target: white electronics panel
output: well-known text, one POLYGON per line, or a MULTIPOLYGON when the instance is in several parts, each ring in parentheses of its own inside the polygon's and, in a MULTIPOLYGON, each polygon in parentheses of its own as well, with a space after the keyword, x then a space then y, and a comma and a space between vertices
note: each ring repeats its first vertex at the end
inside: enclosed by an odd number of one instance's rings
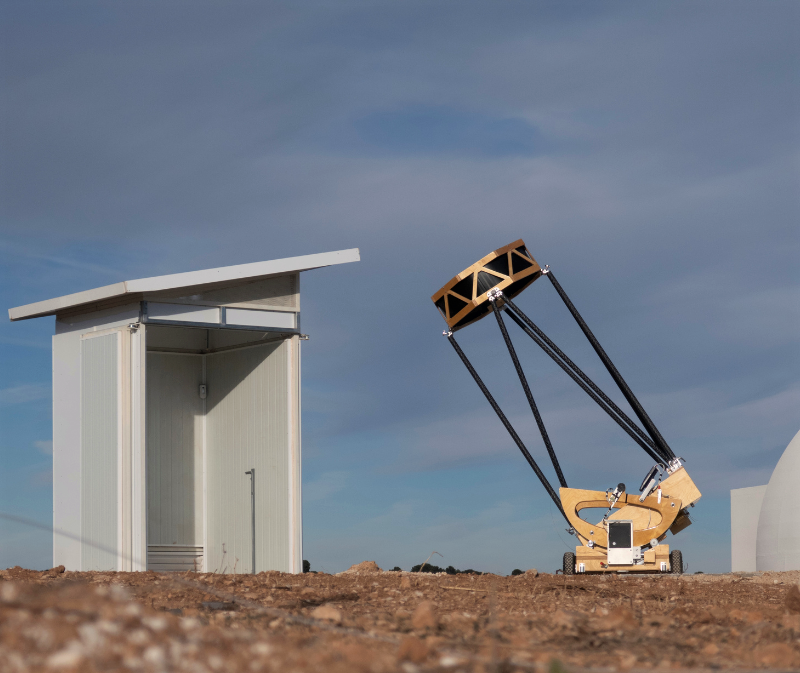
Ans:
POLYGON ((632 565, 634 560, 633 537, 633 526, 632 521, 608 521, 608 565, 632 565))

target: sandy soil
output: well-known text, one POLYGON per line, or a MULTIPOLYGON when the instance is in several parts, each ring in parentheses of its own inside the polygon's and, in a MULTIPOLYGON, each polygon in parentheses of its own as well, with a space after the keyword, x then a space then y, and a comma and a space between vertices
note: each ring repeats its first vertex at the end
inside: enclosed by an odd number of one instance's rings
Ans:
POLYGON ((184 573, 180 574, 38 571, 15 568, 0 572, 0 671, 290 671, 372 672, 463 671, 478 672, 616 670, 800 670, 800 573, 658 576, 564 576, 530 572, 516 577, 414 574, 382 571, 368 562, 340 575, 264 573, 254 576, 184 573))

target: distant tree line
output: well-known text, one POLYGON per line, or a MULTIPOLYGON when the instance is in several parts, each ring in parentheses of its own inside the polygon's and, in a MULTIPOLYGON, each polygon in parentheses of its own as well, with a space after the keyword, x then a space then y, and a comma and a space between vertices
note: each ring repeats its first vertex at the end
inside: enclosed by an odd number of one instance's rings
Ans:
MULTIPOLYGON (((445 568, 425 563, 427 564, 419 564, 412 567, 410 572, 414 573, 419 572, 430 573, 434 574, 443 573, 450 575, 466 574, 467 575, 483 575, 484 573, 471 569, 461 570, 456 568, 451 565, 445 568)), ((303 573, 312 572, 309 560, 303 560, 303 573)), ((516 576, 524 573, 519 569, 514 569, 511 574, 516 576)), ((402 570, 399 566, 395 566, 390 570, 394 572, 401 572, 402 570)))
MULTIPOLYGON (((436 565, 426 564, 420 564, 412 567, 410 572, 441 573, 445 573, 451 575, 463 574, 482 575, 483 573, 470 569, 462 570, 454 568, 452 565, 446 568, 442 568, 436 565)), ((402 569, 395 567, 394 570, 398 571, 402 569)))

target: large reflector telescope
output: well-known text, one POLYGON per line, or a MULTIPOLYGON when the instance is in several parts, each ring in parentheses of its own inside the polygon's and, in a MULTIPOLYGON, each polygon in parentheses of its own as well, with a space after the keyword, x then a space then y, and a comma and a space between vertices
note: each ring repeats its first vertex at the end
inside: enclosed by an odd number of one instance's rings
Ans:
POLYGON ((675 455, 547 265, 542 269, 520 239, 488 254, 453 278, 433 295, 432 299, 448 326, 444 334, 560 512, 583 545, 564 555, 564 572, 604 572, 614 567, 622 571, 664 572, 674 568, 674 572, 682 572, 682 554, 661 544, 668 530, 677 533, 690 523, 688 509, 701 495, 681 464, 683 460, 675 455), (655 463, 643 483, 640 496, 628 495, 623 484, 604 492, 569 488, 506 325, 505 317, 514 323, 532 340, 638 444, 655 463), (557 493, 456 340, 454 332, 481 319, 488 313, 493 313, 561 486, 557 493), (514 298, 543 274, 547 277, 630 405, 642 428, 590 379, 515 303, 514 298), (580 517, 581 509, 607 506, 608 510, 600 523, 594 526, 580 517), (619 523, 626 528, 624 555, 611 533, 619 523))
POLYGON ((490 253, 454 277, 431 297, 452 331, 456 331, 478 320, 491 311, 492 306, 486 294, 491 288, 499 288, 507 298, 513 298, 542 275, 542 269, 527 249, 522 238, 490 253))

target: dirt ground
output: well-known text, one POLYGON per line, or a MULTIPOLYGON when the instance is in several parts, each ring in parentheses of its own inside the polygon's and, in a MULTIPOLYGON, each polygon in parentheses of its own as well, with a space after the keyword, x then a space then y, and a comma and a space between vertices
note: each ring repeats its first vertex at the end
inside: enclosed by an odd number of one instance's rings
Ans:
POLYGON ((367 561, 342 575, 264 573, 253 576, 186 573, 39 572, 17 568, 0 571, 0 671, 151 671, 384 672, 461 671, 478 672, 623 670, 800 670, 800 572, 672 576, 566 576, 532 572, 513 577, 382 572, 367 561))

